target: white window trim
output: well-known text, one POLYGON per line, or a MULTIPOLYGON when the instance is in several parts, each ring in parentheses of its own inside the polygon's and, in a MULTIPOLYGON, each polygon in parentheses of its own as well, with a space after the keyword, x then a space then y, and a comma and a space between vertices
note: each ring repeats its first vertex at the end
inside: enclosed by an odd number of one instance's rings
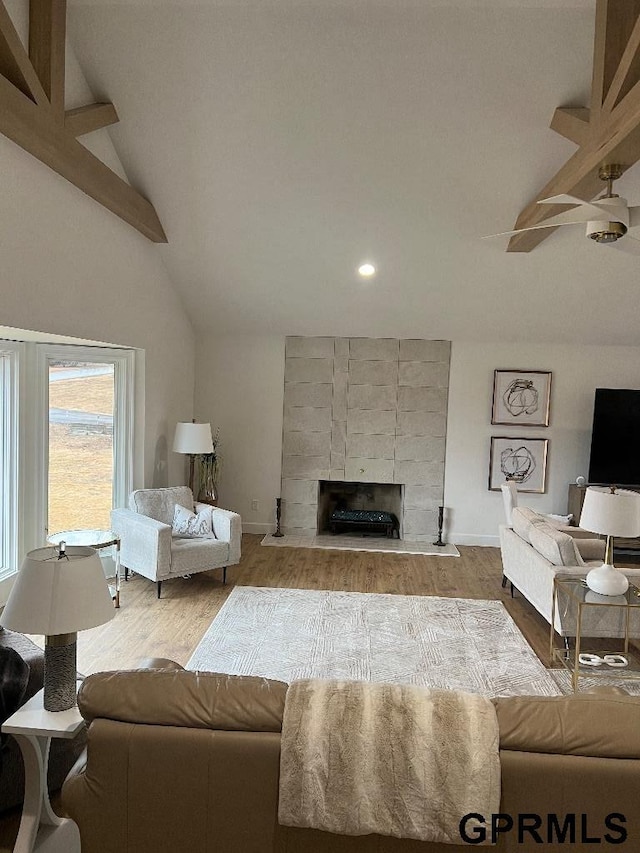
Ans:
POLYGON ((47 536, 48 491, 49 377, 49 362, 61 360, 73 360, 114 364, 115 399, 114 404, 114 462, 113 507, 125 506, 129 494, 133 487, 135 427, 135 412, 136 351, 115 348, 66 345, 35 344, 35 374, 38 383, 32 398, 35 410, 30 422, 39 425, 35 437, 34 470, 30 479, 33 486, 31 491, 33 523, 29 538, 35 543, 28 547, 40 547, 47 536))
POLYGON ((18 562, 19 540, 18 524, 20 500, 19 464, 22 447, 19 424, 22 358, 24 345, 18 342, 0 341, 0 367, 4 388, 0 412, 2 434, 5 439, 0 445, 2 456, 2 500, 0 504, 0 523, 3 527, 3 546, 0 550, 0 583, 15 573, 18 562))

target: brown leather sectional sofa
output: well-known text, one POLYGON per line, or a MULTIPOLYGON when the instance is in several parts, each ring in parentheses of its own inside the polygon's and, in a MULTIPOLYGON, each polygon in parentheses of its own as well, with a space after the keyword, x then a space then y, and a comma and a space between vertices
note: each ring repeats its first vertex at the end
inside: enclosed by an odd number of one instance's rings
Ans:
MULTIPOLYGON (((377 836, 353 837, 279 826, 277 820, 280 732, 287 684, 262 679, 185 671, 176 669, 123 671, 89 676, 81 688, 78 705, 89 724, 87 765, 79 763, 63 787, 63 806, 80 827, 83 853, 299 853, 453 853, 474 848, 476 844, 442 845, 377 836)), ((495 851, 515 851, 616 849, 632 853, 640 850, 640 698, 613 692, 556 698, 530 697, 503 698, 495 701, 499 724, 502 783, 501 812, 507 816, 495 821, 503 829, 512 821, 513 829, 499 833, 495 851)))

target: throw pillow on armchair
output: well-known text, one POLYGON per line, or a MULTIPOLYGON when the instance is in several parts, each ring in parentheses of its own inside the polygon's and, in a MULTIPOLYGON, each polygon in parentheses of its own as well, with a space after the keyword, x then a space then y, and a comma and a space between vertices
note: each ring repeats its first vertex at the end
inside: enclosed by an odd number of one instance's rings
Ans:
POLYGON ((183 506, 176 504, 172 524, 172 535, 182 538, 215 538, 212 527, 212 515, 210 506, 196 513, 183 506))

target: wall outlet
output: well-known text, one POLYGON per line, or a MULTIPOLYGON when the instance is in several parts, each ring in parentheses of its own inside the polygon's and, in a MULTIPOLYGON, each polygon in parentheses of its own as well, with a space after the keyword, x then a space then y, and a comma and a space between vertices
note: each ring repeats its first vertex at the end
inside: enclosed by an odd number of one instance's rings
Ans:
POLYGON ((259 501, 255 499, 251 501, 251 507, 252 511, 258 511, 259 509, 259 501))

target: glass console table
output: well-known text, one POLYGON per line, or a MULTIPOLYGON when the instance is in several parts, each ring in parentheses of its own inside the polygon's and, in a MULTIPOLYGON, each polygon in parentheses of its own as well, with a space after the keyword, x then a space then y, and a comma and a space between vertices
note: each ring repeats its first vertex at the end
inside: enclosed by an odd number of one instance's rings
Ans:
POLYGON ((640 657, 637 651, 630 647, 630 632, 639 633, 640 619, 640 590, 632 582, 624 595, 606 596, 594 592, 587 587, 584 577, 556 576, 554 582, 552 613, 550 633, 550 659, 551 665, 559 661, 571 675, 573 691, 578 692, 578 681, 580 677, 602 678, 607 677, 640 679, 640 657), (554 627, 556 613, 563 613, 563 622, 575 625, 575 648, 556 647, 554 627), (612 637, 605 640, 607 650, 584 647, 583 638, 592 636, 608 637, 608 631, 612 637))
POLYGON ((110 592, 116 608, 120 608, 120 539, 112 530, 87 529, 62 531, 47 536, 47 543, 58 546, 63 540, 68 546, 82 546, 89 547, 99 550, 115 546, 115 582, 109 585, 110 592))

